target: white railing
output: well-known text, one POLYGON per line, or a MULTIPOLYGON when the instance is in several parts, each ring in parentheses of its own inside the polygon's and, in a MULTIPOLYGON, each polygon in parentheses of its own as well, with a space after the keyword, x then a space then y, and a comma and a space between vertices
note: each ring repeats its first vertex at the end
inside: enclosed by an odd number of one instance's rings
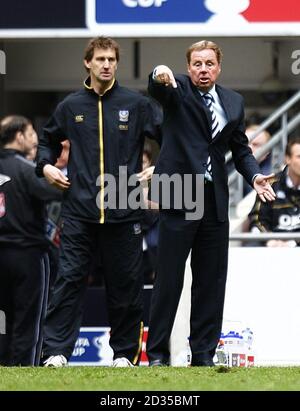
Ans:
POLYGON ((252 240, 259 241, 267 241, 272 239, 281 240, 300 240, 300 232, 296 233, 296 232, 287 233, 287 232, 283 233, 273 232, 255 233, 249 232, 251 233, 234 233, 230 234, 230 240, 233 241, 248 241, 252 240))
MULTIPOLYGON (((295 106, 300 100, 300 90, 287 101, 265 120, 253 134, 250 139, 250 141, 263 131, 265 130, 279 119, 282 121, 278 131, 273 135, 266 145, 265 145, 255 153, 256 160, 260 160, 268 152, 272 151, 272 164, 274 172, 278 172, 284 160, 284 152, 288 137, 296 128, 300 123, 300 105, 299 108, 298 113, 289 119, 288 117, 288 113, 291 108, 295 108, 295 106)), ((231 215, 235 214, 236 207, 243 197, 243 177, 235 170, 229 175, 228 184, 229 182, 230 203, 231 215)), ((226 156, 226 163, 232 159, 232 153, 228 152, 226 156)))

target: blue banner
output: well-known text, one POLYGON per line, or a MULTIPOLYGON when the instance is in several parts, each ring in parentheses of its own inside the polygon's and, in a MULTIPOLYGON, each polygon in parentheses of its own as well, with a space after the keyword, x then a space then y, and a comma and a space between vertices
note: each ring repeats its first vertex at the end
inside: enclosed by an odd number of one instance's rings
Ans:
POLYGON ((108 327, 83 327, 80 329, 80 333, 78 337, 71 357, 69 361, 69 365, 98 365, 109 366, 112 364, 113 356, 113 352, 109 344, 110 330, 108 327))
POLYGON ((211 17, 212 13, 204 6, 205 0, 96 0, 96 23, 110 23, 108 24, 120 23, 191 23, 195 22, 204 23, 211 17))

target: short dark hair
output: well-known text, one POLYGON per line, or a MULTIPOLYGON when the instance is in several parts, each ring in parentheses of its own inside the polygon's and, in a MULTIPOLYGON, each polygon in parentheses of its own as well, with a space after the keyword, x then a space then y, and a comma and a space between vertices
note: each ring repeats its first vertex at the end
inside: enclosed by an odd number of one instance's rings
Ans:
POLYGON ((285 153, 286 156, 291 157, 292 152, 292 148, 295 144, 299 144, 300 146, 300 138, 298 135, 297 137, 291 138, 288 142, 286 146, 285 153))
POLYGON ((26 129, 29 125, 32 125, 31 121, 27 118, 23 116, 19 115, 11 115, 4 117, 0 122, 0 142, 1 146, 5 146, 5 145, 14 141, 18 132, 20 132, 24 133, 26 129))
POLYGON ((111 49, 115 50, 117 63, 119 61, 120 53, 120 48, 118 43, 114 40, 108 37, 95 37, 89 41, 86 47, 84 55, 84 59, 88 62, 92 60, 94 54, 94 50, 97 49, 111 49))

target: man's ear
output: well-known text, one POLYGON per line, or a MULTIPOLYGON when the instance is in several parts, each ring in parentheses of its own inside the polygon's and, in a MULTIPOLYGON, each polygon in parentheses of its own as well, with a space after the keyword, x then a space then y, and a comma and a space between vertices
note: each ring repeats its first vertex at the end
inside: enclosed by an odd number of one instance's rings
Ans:
POLYGON ((16 134, 16 139, 17 141, 21 141, 24 137, 23 133, 20 131, 19 130, 16 134))
POLYGON ((91 62, 89 61, 88 63, 88 61, 84 59, 84 66, 88 69, 92 68, 91 67, 91 62))
POLYGON ((24 137, 25 138, 23 133, 20 131, 18 131, 15 136, 15 141, 21 148, 22 146, 24 141, 24 137))
POLYGON ((286 155, 285 156, 285 163, 288 167, 290 164, 290 157, 286 155))

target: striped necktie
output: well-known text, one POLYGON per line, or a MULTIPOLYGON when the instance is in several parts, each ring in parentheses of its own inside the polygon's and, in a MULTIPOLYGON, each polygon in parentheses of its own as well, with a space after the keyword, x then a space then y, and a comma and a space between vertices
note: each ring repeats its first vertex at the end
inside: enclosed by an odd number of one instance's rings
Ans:
MULTIPOLYGON (((213 109, 212 104, 214 102, 214 98, 213 97, 210 93, 207 93, 202 95, 203 98, 206 105, 209 109, 211 113, 211 121, 212 139, 213 139, 219 134, 220 130, 219 124, 215 113, 213 109)), ((205 179, 212 181, 212 171, 210 155, 207 160, 205 174, 205 179)))

